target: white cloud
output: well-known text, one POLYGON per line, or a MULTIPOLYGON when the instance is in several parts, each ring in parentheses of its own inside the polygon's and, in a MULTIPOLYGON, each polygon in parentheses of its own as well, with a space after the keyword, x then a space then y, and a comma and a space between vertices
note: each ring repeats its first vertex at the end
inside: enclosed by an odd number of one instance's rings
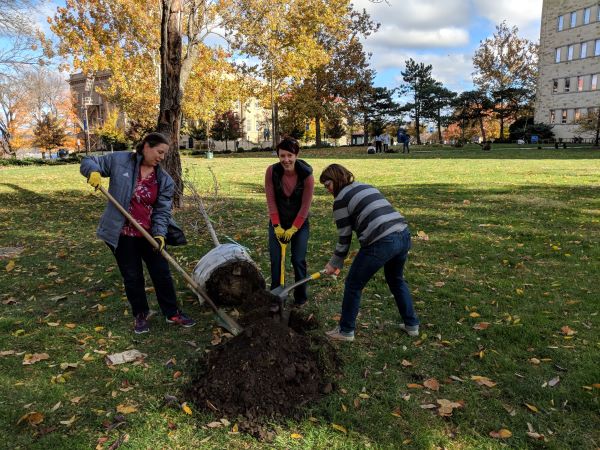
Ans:
POLYGON ((437 48, 458 47, 468 44, 469 40, 469 34, 467 30, 459 28, 442 28, 434 30, 418 30, 410 29, 406 30, 395 24, 382 26, 379 31, 372 36, 367 41, 370 46, 388 47, 419 48, 437 48))
POLYGON ((497 24, 506 21, 509 26, 515 25, 520 28, 529 27, 532 23, 539 24, 541 17, 542 6, 543 0, 473 0, 478 12, 483 16, 492 22, 497 24))

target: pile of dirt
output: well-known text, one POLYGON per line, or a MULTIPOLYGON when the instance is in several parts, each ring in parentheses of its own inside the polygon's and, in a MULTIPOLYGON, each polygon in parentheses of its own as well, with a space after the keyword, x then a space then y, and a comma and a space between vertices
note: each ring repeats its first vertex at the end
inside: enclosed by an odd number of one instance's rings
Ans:
POLYGON ((320 360, 321 356, 312 348, 313 340, 308 336, 299 334, 281 322, 267 317, 246 328, 242 333, 209 353, 203 369, 198 371, 190 390, 191 398, 197 406, 212 410, 226 417, 242 416, 249 421, 263 418, 294 417, 299 407, 322 396, 332 390, 332 385, 325 372, 330 371, 336 364, 333 351, 329 355, 331 359, 327 361, 320 360))
MULTIPOLYGON (((244 331, 237 336, 214 348, 202 359, 196 362, 191 383, 187 390, 187 398, 198 407, 211 412, 217 416, 237 421, 240 430, 248 432, 264 440, 269 433, 263 425, 271 421, 286 418, 297 418, 303 406, 318 399, 332 391, 334 375, 339 371, 339 360, 332 345, 322 337, 310 335, 310 331, 320 327, 312 313, 308 315, 302 310, 293 310, 282 320, 279 316, 271 317, 268 308, 275 297, 263 289, 247 290, 244 302, 237 307, 241 314, 238 321, 244 326, 244 331)), ((231 284, 227 283, 227 270, 218 275, 221 283, 225 284, 224 290, 228 291, 231 284)), ((245 281, 246 286, 260 286, 259 281, 245 281)))

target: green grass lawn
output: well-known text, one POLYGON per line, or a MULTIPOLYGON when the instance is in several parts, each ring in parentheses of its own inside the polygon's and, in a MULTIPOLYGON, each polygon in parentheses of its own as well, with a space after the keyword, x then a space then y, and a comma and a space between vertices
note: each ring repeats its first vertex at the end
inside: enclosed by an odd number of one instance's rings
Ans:
MULTIPOLYGON (((305 151, 300 155, 315 168, 316 179, 325 166, 336 161, 351 169, 358 180, 376 185, 408 219, 414 239, 406 273, 423 326, 420 339, 411 339, 397 329, 399 317, 381 272, 365 288, 355 342, 338 345, 345 366, 333 393, 306 411, 305 421, 274 425, 278 435, 270 445, 235 432, 235 417, 227 427, 206 427, 215 419, 192 406, 192 415, 164 404, 165 394, 179 397, 189 378, 190 364, 211 347, 214 324, 209 308, 198 305, 177 274, 178 292, 187 312, 200 320, 193 329, 172 328, 155 315, 148 335, 134 336, 131 318, 116 266, 107 246, 95 239, 95 227, 106 202, 85 183, 76 166, 0 167, 0 248, 17 248, 17 252, 0 257, 0 393, 0 448, 23 449, 105 448, 122 438, 122 448, 359 448, 472 449, 519 448, 592 449, 600 447, 600 321, 600 152, 589 149, 525 149, 496 145, 490 153, 473 148, 456 149, 412 146, 411 154, 366 155, 363 149, 328 149, 305 151), (148 355, 143 363, 107 367, 103 355, 134 348, 148 355), (439 416, 438 399, 456 403, 450 416, 439 416), (47 353, 50 358, 23 366, 28 354, 47 353), (500 439, 489 434, 508 429, 513 436, 500 439), (125 424, 115 419, 125 407, 125 424)), ((230 238, 249 248, 254 259, 268 277, 267 218, 263 189, 264 170, 275 158, 264 153, 183 159, 186 175, 204 194, 220 240, 230 238), (218 181, 218 196, 214 198, 213 174, 218 181)), ((336 231, 331 215, 332 198, 317 185, 312 210, 308 260, 311 272, 323 267, 336 243, 336 231)), ((171 252, 189 271, 213 245, 195 206, 191 204, 175 214, 187 232, 190 245, 171 252)), ((343 275, 338 281, 322 280, 311 285, 309 310, 317 315, 324 331, 335 325, 343 290, 343 275)))

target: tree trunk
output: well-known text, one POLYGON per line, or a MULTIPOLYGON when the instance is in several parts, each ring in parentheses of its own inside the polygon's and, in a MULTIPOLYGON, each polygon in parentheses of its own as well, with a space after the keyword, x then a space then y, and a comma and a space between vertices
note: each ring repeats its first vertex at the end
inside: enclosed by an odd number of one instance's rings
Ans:
POLYGON ((274 123, 273 125, 274 133, 273 139, 274 145, 272 150, 275 150, 280 141, 280 133, 278 115, 278 104, 276 101, 274 104, 274 113, 273 117, 274 123))
POLYGON ((415 109, 415 127, 416 141, 417 145, 421 145, 420 132, 420 118, 418 109, 415 109))
POLYGON ((321 126, 320 121, 321 123, 321 118, 320 114, 316 114, 314 118, 315 120, 315 130, 316 134, 315 141, 316 147, 320 147, 322 143, 321 140, 321 126))
POLYGON ((440 144, 444 143, 443 142, 442 134, 441 129, 441 121, 442 123, 441 114, 441 109, 438 108, 437 115, 438 134, 438 139, 440 144))
POLYGON ((597 110, 597 122, 596 126, 595 143, 595 147, 598 147, 600 143, 600 106, 597 110))
POLYGON ((158 131, 163 133, 171 138, 171 148, 163 163, 165 169, 175 181, 175 192, 173 201, 174 207, 181 207, 183 198, 183 188, 182 171, 179 150, 179 139, 182 111, 181 105, 182 99, 182 93, 180 81, 182 65, 182 40, 181 33, 182 5, 181 0, 162 0, 161 37, 161 45, 160 49, 161 59, 161 75, 160 108, 157 127, 158 131))
POLYGON ((479 121, 482 137, 484 145, 485 144, 487 140, 485 132, 484 123, 482 116, 481 118, 480 116, 479 121))

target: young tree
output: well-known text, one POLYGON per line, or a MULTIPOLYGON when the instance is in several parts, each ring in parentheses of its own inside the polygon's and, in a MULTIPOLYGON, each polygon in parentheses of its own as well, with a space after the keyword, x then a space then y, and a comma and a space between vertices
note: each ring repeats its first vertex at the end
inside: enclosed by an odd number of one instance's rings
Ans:
POLYGON ((241 134, 241 122, 238 116, 232 111, 227 111, 218 117, 212 126, 211 133, 214 138, 220 141, 225 141, 226 149, 228 151, 228 140, 235 140, 239 138, 241 134))
POLYGON ((447 89, 439 82, 436 81, 424 89, 423 96, 423 108, 422 113, 423 117, 434 121, 437 125, 438 139, 441 144, 443 142, 442 131, 442 127, 448 126, 452 119, 452 115, 448 113, 444 114, 452 105, 457 94, 447 89))
POLYGON ((464 143, 464 134, 468 126, 474 124, 478 124, 483 142, 487 141, 486 129, 484 125, 485 120, 492 114, 492 102, 487 96, 485 92, 476 90, 474 91, 466 91, 460 94, 454 101, 454 118, 461 124, 461 128, 463 133, 462 138, 464 143))
POLYGON ((577 126, 577 132, 583 134, 593 134, 594 138, 594 146, 597 147, 600 145, 600 107, 598 108, 592 108, 588 109, 588 113, 582 116, 578 119, 575 122, 577 126))
POLYGON ((496 31, 493 36, 482 41, 473 58, 474 71, 474 82, 478 89, 484 91, 489 97, 494 99, 494 111, 500 123, 500 138, 504 137, 505 120, 518 114, 520 110, 532 104, 535 91, 535 84, 537 76, 538 45, 518 36, 518 27, 509 28, 505 21, 496 26, 496 31))
POLYGON ((421 119, 423 115, 424 103, 428 97, 428 93, 432 88, 435 83, 431 75, 432 67, 433 66, 415 62, 412 58, 405 62, 406 69, 400 73, 403 77, 404 83, 401 87, 401 93, 412 95, 412 102, 408 103, 405 107, 411 111, 411 115, 415 122, 416 136, 417 144, 421 144, 420 131, 421 119))
POLYGON ((48 154, 51 159, 53 149, 62 146, 65 139, 65 133, 63 125, 56 117, 49 113, 46 113, 36 125, 33 132, 34 136, 33 144, 40 147, 42 150, 42 156, 45 160, 46 152, 50 153, 48 154))
POLYGON ((113 151, 114 150, 122 150, 126 148, 129 143, 122 126, 119 125, 119 114, 117 110, 110 111, 103 124, 94 130, 94 134, 102 140, 106 149, 113 151))
POLYGON ((326 130, 327 136, 335 140, 335 145, 338 146, 338 140, 344 136, 346 132, 345 128, 340 117, 334 117, 327 122, 326 130))

